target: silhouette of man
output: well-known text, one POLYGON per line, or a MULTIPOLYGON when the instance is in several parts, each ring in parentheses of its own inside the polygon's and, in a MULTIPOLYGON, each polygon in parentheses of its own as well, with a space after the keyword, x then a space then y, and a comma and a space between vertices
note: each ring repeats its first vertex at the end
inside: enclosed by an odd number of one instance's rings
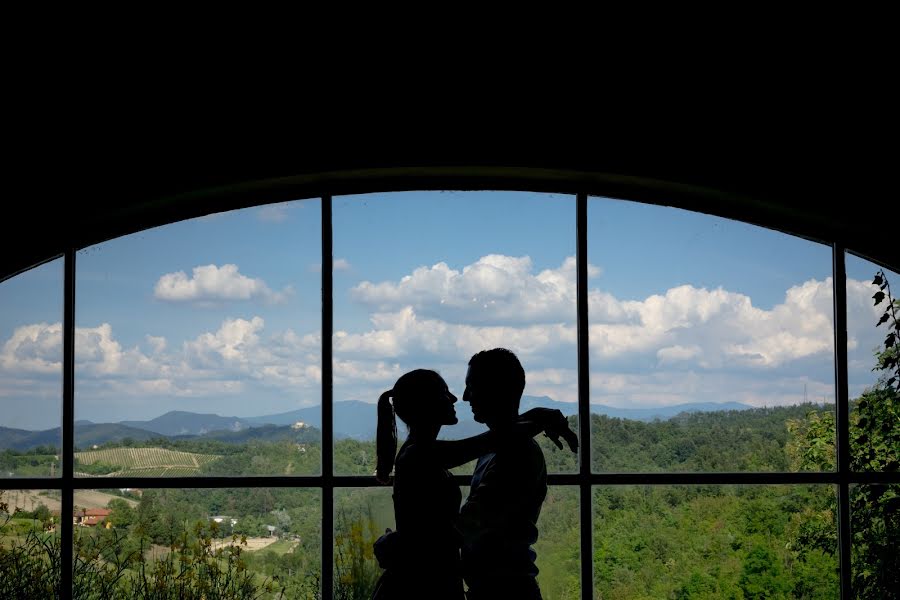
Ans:
MULTIPOLYGON (((511 598, 519 600, 541 599, 541 594, 536 579, 538 569, 535 564, 536 554, 531 546, 537 541, 538 531, 536 525, 547 490, 545 460, 539 445, 531 437, 504 435, 506 442, 497 451, 481 456, 474 471, 469 495, 460 512, 459 527, 463 539, 461 553, 464 578, 469 589, 468 600, 511 598)), ((470 403, 475 420, 485 424, 493 431, 503 434, 509 430, 518 416, 519 404, 525 385, 525 373, 517 357, 511 351, 501 348, 478 352, 470 359, 463 400, 470 403)))

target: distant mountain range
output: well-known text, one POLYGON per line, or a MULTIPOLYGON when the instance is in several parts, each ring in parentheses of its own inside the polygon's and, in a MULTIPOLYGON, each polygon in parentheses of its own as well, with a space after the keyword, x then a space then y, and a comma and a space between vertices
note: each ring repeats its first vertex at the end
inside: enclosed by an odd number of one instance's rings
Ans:
MULTIPOLYGON (((317 438, 321 427, 321 411, 319 405, 276 414, 253 417, 230 417, 181 411, 170 411, 149 421, 124 421, 117 423, 94 423, 82 420, 75 422, 75 444, 81 448, 110 441, 120 441, 127 438, 140 442, 159 437, 182 439, 200 437, 234 443, 242 443, 255 439, 269 440, 287 438, 295 439, 299 435, 310 440, 317 438), (298 422, 302 423, 307 427, 291 428, 298 422)), ((619 408, 598 404, 591 404, 592 413, 618 418, 644 421, 665 420, 682 413, 745 410, 755 407, 740 403, 691 403, 655 408, 619 408)), ((376 406, 371 403, 352 400, 334 403, 334 429, 336 438, 374 439, 376 426, 376 406)), ((60 428, 41 431, 32 431, 0 427, 0 449, 24 450, 42 445, 56 446, 60 445, 60 428)), ((468 404, 458 401, 456 408, 459 424, 444 429, 442 437, 453 438, 465 437, 485 431, 484 425, 475 422, 468 404)), ((548 397, 523 396, 520 408, 522 412, 535 407, 556 408, 568 416, 577 414, 577 404, 556 401, 548 397)))
POLYGON ((251 427, 250 423, 236 417, 225 417, 214 414, 203 414, 184 411, 171 411, 148 421, 121 421, 121 425, 154 432, 166 436, 191 435, 203 435, 212 431, 238 431, 251 427))

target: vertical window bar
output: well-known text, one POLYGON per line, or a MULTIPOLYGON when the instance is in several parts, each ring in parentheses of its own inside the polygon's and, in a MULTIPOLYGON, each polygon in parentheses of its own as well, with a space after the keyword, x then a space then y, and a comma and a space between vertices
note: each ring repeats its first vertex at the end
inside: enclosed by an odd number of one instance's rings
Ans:
POLYGON ((581 596, 583 600, 589 600, 593 597, 592 580, 592 509, 590 427, 589 352, 587 290, 588 269, 587 242, 587 195, 579 193, 576 199, 576 254, 577 276, 577 343, 579 435, 580 439, 579 460, 581 567, 581 596))
POLYGON ((332 196, 323 196, 321 200, 322 252, 321 260, 322 286, 322 316, 321 321, 322 355, 321 430, 322 482, 321 506, 322 520, 321 590, 323 600, 331 600, 333 593, 333 394, 333 372, 332 349, 333 321, 333 275, 332 196))
POLYGON ((60 597, 68 597, 72 595, 73 580, 73 503, 74 439, 74 370, 75 336, 75 250, 71 248, 66 251, 64 259, 64 303, 63 326, 63 372, 61 461, 62 465, 61 482, 60 541, 60 597))
POLYGON ((850 445, 849 444, 849 398, 847 374, 847 315, 845 248, 836 242, 833 246, 833 289, 836 409, 836 452, 839 482, 838 497, 839 506, 838 515, 838 540, 840 556, 841 599, 846 600, 852 599, 851 580, 851 536, 849 498, 850 445))

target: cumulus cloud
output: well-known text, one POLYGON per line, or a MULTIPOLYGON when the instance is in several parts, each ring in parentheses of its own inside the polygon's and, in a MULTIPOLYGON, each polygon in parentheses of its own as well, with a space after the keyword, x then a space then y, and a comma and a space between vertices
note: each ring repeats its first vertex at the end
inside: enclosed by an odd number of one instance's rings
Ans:
MULTIPOLYGON (((351 352, 374 352, 381 356, 399 356, 418 349, 446 356, 447 351, 463 352, 472 348, 521 343, 526 352, 535 354, 561 343, 574 343, 575 294, 575 258, 567 257, 559 267, 535 273, 530 257, 488 255, 458 271, 442 262, 429 267, 420 267, 397 281, 363 282, 352 289, 353 298, 374 309, 372 330, 362 333, 338 332, 336 350, 351 352)), ((829 354, 833 347, 831 279, 806 281, 787 290, 783 302, 768 311, 754 306, 751 297, 719 288, 710 290, 685 284, 639 300, 623 301, 603 289, 591 288, 588 296, 591 351, 596 358, 605 359, 635 354, 653 354, 660 365, 681 363, 711 369, 733 366, 774 368, 804 357, 829 354)), ((591 266, 593 277, 600 271, 591 266)))
MULTIPOLYGON (((268 337, 263 336, 265 321, 258 316, 250 319, 225 319, 216 331, 202 333, 183 342, 178 349, 169 350, 165 338, 147 335, 145 339, 153 350, 148 356, 137 347, 126 348, 117 340, 110 324, 103 323, 95 327, 77 327, 75 333, 76 380, 82 393, 129 396, 208 397, 218 394, 236 394, 245 392, 250 382, 287 391, 316 387, 316 397, 321 380, 320 337, 318 333, 302 335, 286 330, 268 337)), ((13 385, 14 381, 34 382, 36 376, 46 384, 58 387, 62 372, 62 324, 38 323, 17 328, 3 344, 0 354, 0 370, 3 374, 0 396, 18 396, 27 389, 27 385, 13 385)))
MULTIPOLYGON (((397 282, 386 281, 377 283, 363 281, 350 291, 355 300, 380 312, 392 311, 410 305, 424 316, 444 318, 461 323, 525 323, 539 321, 575 321, 576 270, 574 257, 567 257, 559 267, 535 273, 531 258, 527 256, 518 257, 490 254, 458 271, 442 261, 430 267, 420 267, 397 282)), ((592 277, 599 274, 599 268, 590 265, 589 272, 592 277)))
POLYGON ((287 211, 288 205, 283 203, 267 205, 259 209, 257 213, 258 219, 263 222, 280 223, 287 220, 287 211))
POLYGON ((660 370, 646 373, 592 372, 590 376, 591 394, 591 403, 623 408, 627 407, 638 408, 666 406, 698 402, 737 402, 756 407, 798 404, 804 401, 834 402, 834 387, 832 381, 821 381, 814 378, 785 376, 761 377, 753 373, 677 371, 660 370))
POLYGON ((659 349, 656 354, 661 364, 684 361, 692 359, 700 355, 702 351, 699 346, 693 345, 688 347, 679 345, 675 345, 659 349))
POLYGON ((391 358, 421 354, 437 357, 450 358, 468 357, 482 349, 499 346, 515 348, 517 353, 524 356, 531 356, 541 352, 549 352, 563 345, 571 345, 577 340, 574 325, 554 324, 540 324, 515 327, 503 325, 491 326, 478 326, 448 322, 436 319, 420 318, 412 307, 407 307, 399 311, 391 313, 376 313, 372 317, 373 330, 361 333, 335 331, 334 344, 335 352, 357 355, 391 358))
POLYGON ((157 354, 164 351, 167 343, 165 337, 153 336, 148 334, 146 337, 147 342, 152 347, 153 353, 157 354))
POLYGON ((15 372, 54 374, 61 372, 62 358, 62 328, 61 323, 48 324, 43 322, 19 327, 14 330, 12 336, 4 343, 2 353, 0 353, 0 363, 4 370, 15 372))
MULTIPOLYGON (((629 372, 604 382, 604 387, 629 384, 622 401, 631 404, 672 404, 703 399, 710 402, 733 400, 761 406, 802 401, 804 384, 811 398, 832 397, 833 312, 832 279, 804 281, 786 290, 782 301, 768 310, 755 306, 751 297, 720 288, 712 289, 683 285, 637 300, 624 301, 596 287, 589 291, 591 369, 595 373, 629 372), (708 392, 696 382, 700 378, 717 383, 708 392), (732 386, 734 376, 749 382, 740 389, 732 386), (680 390, 667 385, 666 381, 680 381, 680 390)), ((529 393, 570 400, 578 397, 573 372, 576 330, 573 322, 558 321, 560 302, 554 310, 529 310, 524 291, 535 288, 535 283, 523 283, 532 271, 529 259, 491 256, 457 272, 443 263, 418 269, 396 282, 362 283, 354 289, 357 300, 379 307, 407 303, 396 310, 373 312, 369 330, 358 332, 336 331, 334 343, 335 355, 364 362, 373 359, 397 361, 405 370, 423 365, 464 361, 477 350, 502 345, 518 352, 529 371, 529 393), (466 310, 466 295, 476 289, 496 297, 508 286, 521 295, 509 293, 506 306, 481 305, 481 316, 466 310), (511 306, 532 317, 523 323, 509 315, 511 306), (507 282, 493 289, 495 281, 507 282)), ((878 344, 871 306, 871 284, 848 281, 850 347, 878 344)), ((559 283, 552 288, 561 291, 555 298, 574 297, 569 261, 553 271, 559 283)))
MULTIPOLYGON (((353 267, 348 260, 344 258, 337 258, 333 260, 332 265, 333 271, 348 271, 353 267)), ((317 273, 321 272, 322 267, 321 263, 316 263, 309 265, 309 271, 317 273)))
POLYGON ((791 361, 814 355, 827 355, 833 349, 833 329, 831 323, 832 284, 830 278, 823 281, 811 280, 788 289, 783 302, 768 310, 754 307, 749 296, 720 289, 711 290, 685 285, 670 289, 663 294, 651 296, 642 301, 621 302, 614 306, 625 318, 619 323, 590 323, 591 352, 599 358, 609 358, 631 353, 654 352, 661 363, 689 362, 705 368, 719 368, 725 366, 777 367, 791 361))
POLYGON ((182 271, 165 274, 155 283, 154 294, 157 299, 176 302, 185 301, 205 302, 209 303, 227 300, 242 300, 261 299, 270 303, 282 303, 293 293, 290 285, 279 292, 272 291, 262 279, 248 277, 240 273, 236 264, 225 264, 220 267, 211 264, 194 267, 191 278, 182 271))
MULTIPOLYGON (((786 290, 782 301, 767 310, 754 305, 750 296, 726 290, 681 285, 638 300, 621 300, 597 286, 589 290, 591 401, 621 406, 648 406, 700 401, 737 401, 759 406, 802 402, 805 387, 810 399, 833 398, 833 383, 828 376, 833 343, 831 279, 802 281, 786 290)), ((536 272, 529 258, 489 255, 458 271, 443 263, 417 269, 397 282, 362 283, 353 289, 355 299, 372 308, 369 327, 333 333, 335 399, 373 399, 411 368, 438 368, 459 393, 467 359, 478 350, 499 346, 511 348, 522 358, 528 372, 527 393, 568 401, 577 400, 574 259, 566 259, 559 267, 536 272)), ((76 328, 76 373, 81 397, 94 393, 111 398, 251 398, 264 388, 283 396, 301 390, 308 402, 317 402, 322 376, 320 332, 268 331, 262 316, 223 319, 217 327, 177 340, 148 334, 137 347, 125 347, 108 323, 76 328)), ((60 323, 33 323, 16 328, 6 340, 0 340, 0 397, 19 397, 38 380, 49 382, 57 396, 62 367, 62 328, 60 323)), ((195 268, 193 276, 162 278, 156 289, 187 299, 265 297, 265 283, 241 275, 233 264, 195 268)), ((848 328, 852 367, 873 382, 871 350, 880 340, 870 283, 848 280, 848 328)))

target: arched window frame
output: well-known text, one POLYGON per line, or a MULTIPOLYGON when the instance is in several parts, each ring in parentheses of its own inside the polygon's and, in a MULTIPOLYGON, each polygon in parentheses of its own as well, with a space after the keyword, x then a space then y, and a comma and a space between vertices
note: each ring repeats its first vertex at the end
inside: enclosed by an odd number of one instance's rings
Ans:
MULTIPOLYGON (((900 474, 883 472, 862 473, 850 471, 846 277, 845 257, 848 250, 837 240, 817 240, 831 246, 834 308, 834 355, 836 398, 836 472, 760 473, 592 473, 590 468, 588 311, 587 300, 588 196, 597 193, 629 200, 658 202, 659 192, 621 179, 606 180, 600 186, 560 183, 559 176, 548 172, 525 177, 503 172, 471 178, 462 169, 443 172, 438 178, 422 178, 411 172, 398 189, 395 182, 368 179, 333 181, 326 177, 300 184, 300 197, 321 199, 322 252, 322 322, 322 474, 318 476, 184 477, 157 478, 111 477, 107 482, 116 487, 169 488, 302 487, 322 490, 322 598, 331 599, 333 578, 333 555, 324 549, 332 547, 334 489, 346 487, 373 487, 379 485, 373 477, 333 475, 333 403, 332 384, 333 280, 332 194, 421 189, 509 189, 576 193, 578 411, 581 443, 578 474, 549 474, 547 484, 577 486, 580 492, 580 551, 582 599, 592 598, 592 491, 595 486, 637 485, 772 484, 824 484, 836 486, 838 497, 838 546, 842 598, 850 598, 850 544, 849 489, 854 484, 900 484, 900 474)), ((62 490, 62 515, 72 513, 74 490, 95 488, 96 480, 74 477, 75 297, 75 263, 77 250, 102 240, 91 240, 68 247, 64 254, 62 462, 60 478, 10 478, 0 480, 0 489, 37 489, 62 490)), ((259 205, 296 198, 297 186, 289 182, 254 203, 246 194, 210 193, 185 212, 153 217, 141 229, 216 211, 259 205)), ((61 590, 71 590, 73 525, 70 518, 61 520, 61 590)), ((710 198, 698 190, 677 189, 675 204, 687 209, 700 210, 710 206, 710 198)), ((130 230, 110 229, 115 237, 138 230, 129 224, 130 230)), ((456 476, 460 486, 469 484, 469 476, 456 476)), ((723 210, 723 216, 738 218, 723 210)), ((79 239, 74 231, 71 240, 79 239)))

